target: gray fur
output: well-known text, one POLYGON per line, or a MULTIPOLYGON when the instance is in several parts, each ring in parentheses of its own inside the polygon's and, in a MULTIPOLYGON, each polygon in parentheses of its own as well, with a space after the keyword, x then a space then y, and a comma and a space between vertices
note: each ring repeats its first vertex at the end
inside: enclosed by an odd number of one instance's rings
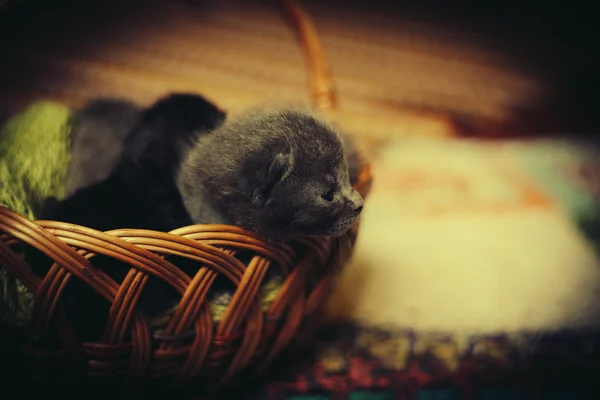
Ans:
POLYGON ((364 161, 361 156, 353 140, 347 135, 340 134, 346 157, 348 164, 348 171, 350 180, 353 184, 357 182, 360 174, 364 165, 364 161))
POLYGON ((341 138, 333 129, 310 114, 289 109, 251 112, 239 118, 229 120, 210 133, 199 137, 196 143, 190 146, 176 175, 176 183, 186 208, 194 223, 219 223, 236 225, 255 232, 273 240, 284 240, 301 235, 338 235, 346 231, 361 211, 364 200, 352 187, 349 175, 348 161, 341 138))
POLYGON ((80 110, 76 111, 71 119, 71 138, 72 154, 66 178, 66 196, 70 196, 79 189, 91 186, 107 178, 113 171, 122 154, 126 137, 133 129, 143 110, 133 103, 118 99, 98 99, 87 104, 80 110))

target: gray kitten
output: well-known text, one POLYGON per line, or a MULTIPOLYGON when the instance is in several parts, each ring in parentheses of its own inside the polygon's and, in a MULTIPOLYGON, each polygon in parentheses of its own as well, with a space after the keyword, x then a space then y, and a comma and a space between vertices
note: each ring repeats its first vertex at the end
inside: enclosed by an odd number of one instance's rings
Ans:
POLYGON ((209 134, 200 136, 190 147, 176 175, 176 183, 186 208, 194 222, 228 224, 240 226, 270 239, 282 240, 301 235, 341 235, 348 229, 362 210, 363 200, 360 194, 352 187, 347 158, 341 138, 333 129, 311 115, 300 111, 284 109, 267 111, 254 111, 236 119, 230 119, 209 134))

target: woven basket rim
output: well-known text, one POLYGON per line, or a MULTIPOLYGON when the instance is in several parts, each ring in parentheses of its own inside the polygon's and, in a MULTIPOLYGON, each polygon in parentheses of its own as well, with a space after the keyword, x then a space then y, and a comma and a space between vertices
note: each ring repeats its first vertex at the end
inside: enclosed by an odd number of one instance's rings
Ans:
MULTIPOLYGON (((218 225, 193 225, 166 232, 135 229, 119 229, 105 232, 57 221, 31 221, 0 205, 0 265, 24 284, 35 296, 28 332, 29 338, 46 337, 60 325, 58 301, 70 277, 80 280, 111 304, 102 342, 77 344, 67 329, 58 333, 68 345, 61 351, 77 365, 84 365, 82 359, 98 357, 100 361, 112 354, 127 353, 128 368, 114 367, 112 374, 126 375, 130 382, 138 382, 156 374, 173 373, 182 381, 196 377, 213 353, 228 361, 219 384, 226 382, 232 375, 250 364, 260 346, 268 345, 257 371, 262 371, 291 339, 305 317, 321 307, 332 283, 333 274, 350 255, 358 224, 341 238, 305 237, 297 240, 311 250, 300 260, 288 243, 278 244, 268 243, 236 226, 218 225), (156 350, 152 348, 149 325, 134 310, 149 275, 161 278, 177 290, 183 296, 163 331, 166 338, 181 338, 191 329, 195 334, 192 344, 182 348, 174 341, 163 340, 156 350), (223 275, 233 282, 235 290, 223 316, 216 324, 210 316, 207 295, 217 275, 223 275), (11 249, 18 242, 32 246, 54 259, 55 263, 44 277, 31 272, 30 266, 11 249), (259 287, 273 262, 281 268, 285 280, 270 306, 263 312, 259 287), (127 262, 131 267, 124 281, 118 283, 92 264, 95 253, 105 255, 127 262), (191 277, 162 257, 169 254, 180 255, 203 262, 197 274, 191 277), (313 289, 307 292, 307 274, 317 266, 321 271, 313 289), (162 365, 151 360, 159 355, 178 357, 182 363, 162 365), (234 256, 241 249, 250 249, 254 255, 247 266, 234 256), (223 344, 241 341, 234 354, 223 353, 223 344), (282 321, 282 327, 274 329, 276 321, 282 321)), ((372 183, 369 164, 365 165, 355 186, 362 196, 367 196, 372 183)), ((26 342, 27 352, 44 360, 57 354, 55 349, 38 349, 35 340, 26 342)), ((103 377, 112 373, 103 370, 95 373, 103 377)))

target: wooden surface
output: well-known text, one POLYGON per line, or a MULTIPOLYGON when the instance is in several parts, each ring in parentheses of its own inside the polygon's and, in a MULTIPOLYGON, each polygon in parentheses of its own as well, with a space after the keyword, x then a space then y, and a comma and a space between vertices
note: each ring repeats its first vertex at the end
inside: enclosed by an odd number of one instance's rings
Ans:
MULTIPOLYGON (((36 6, 12 8, 0 25, 0 88, 0 110, 6 115, 34 100, 53 99, 75 106, 94 96, 123 96, 145 103, 169 91, 181 90, 202 92, 232 112, 259 104, 281 102, 310 104, 307 69, 295 32, 276 1, 182 1, 160 2, 150 0, 137 7, 135 1, 105 2, 103 7, 77 4, 36 6)), ((339 109, 334 118, 344 129, 367 137, 381 139, 402 135, 449 136, 457 131, 456 121, 467 122, 483 132, 506 123, 547 95, 538 76, 529 75, 480 37, 399 16, 372 15, 353 8, 342 8, 327 2, 303 1, 321 36, 337 90, 339 109)))

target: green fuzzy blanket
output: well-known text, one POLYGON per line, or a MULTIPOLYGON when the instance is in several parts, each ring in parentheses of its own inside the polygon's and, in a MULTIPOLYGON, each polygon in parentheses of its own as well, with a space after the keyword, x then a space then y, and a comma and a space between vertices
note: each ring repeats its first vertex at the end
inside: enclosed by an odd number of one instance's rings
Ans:
POLYGON ((58 104, 44 102, 33 105, 20 114, 12 118, 0 131, 0 203, 20 214, 29 218, 35 218, 35 212, 41 204, 44 198, 53 196, 61 199, 64 193, 64 180, 70 158, 69 147, 69 134, 68 121, 70 113, 67 108, 58 104))
MULTIPOLYGON (((30 219, 35 219, 44 200, 49 197, 62 198, 65 192, 65 178, 70 158, 70 110, 59 104, 48 102, 40 102, 32 105, 21 113, 12 117, 0 131, 0 204, 30 219)), ((0 267, 0 320, 12 326, 24 326, 29 322, 33 296, 22 284, 0 267)), ((215 321, 221 320, 231 300, 231 292, 216 292, 211 295, 211 311, 215 321)), ((263 309, 269 307, 281 286, 281 276, 274 276, 263 285, 263 309)))
MULTIPOLYGON (((32 220, 46 197, 62 198, 64 192, 64 180, 70 158, 69 145, 70 132, 68 123, 70 112, 68 108, 55 103, 41 102, 33 105, 20 114, 13 117, 0 131, 0 204, 32 220)), ((33 297, 21 283, 13 277, 8 275, 4 269, 0 268, 0 319, 13 326, 26 324, 29 320, 33 297)))

